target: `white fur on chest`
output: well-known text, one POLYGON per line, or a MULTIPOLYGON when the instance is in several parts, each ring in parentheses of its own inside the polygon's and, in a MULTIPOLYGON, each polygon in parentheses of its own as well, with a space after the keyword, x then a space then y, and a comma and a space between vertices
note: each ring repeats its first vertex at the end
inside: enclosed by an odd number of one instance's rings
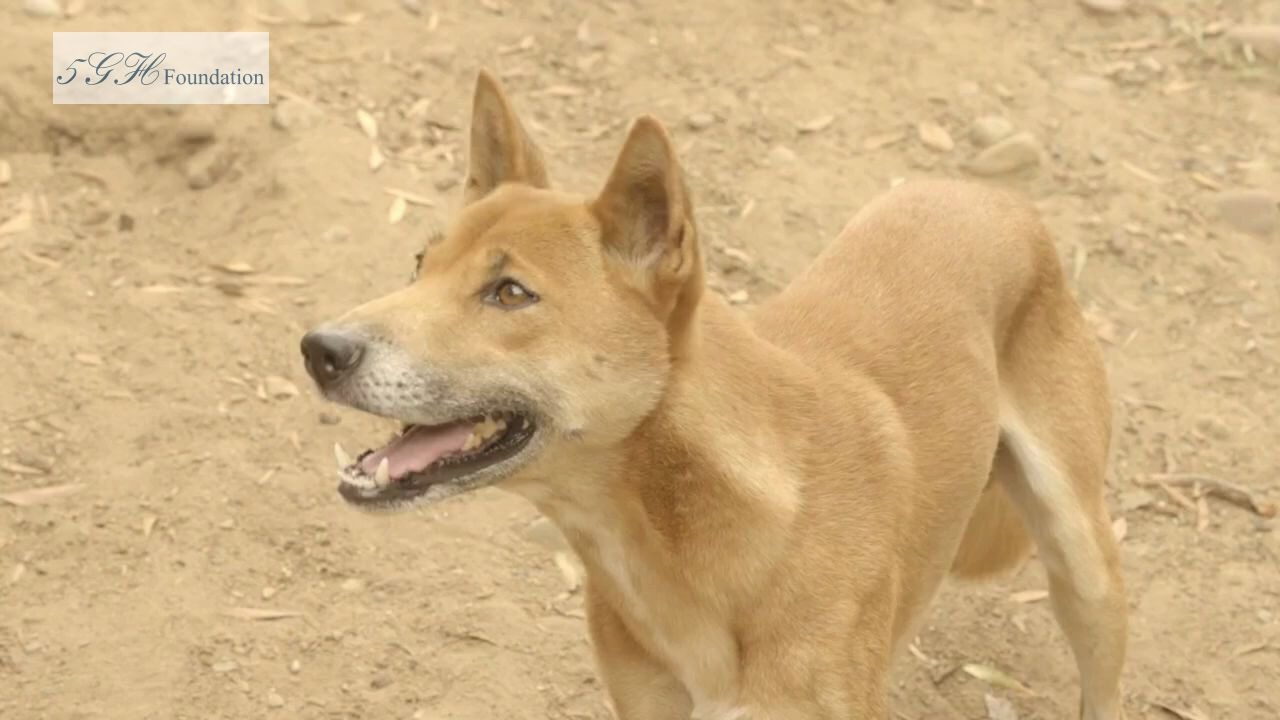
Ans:
POLYGON ((688 616, 673 619, 654 607, 654 599, 646 593, 662 592, 644 579, 653 575, 634 565, 635 560, 627 556, 621 538, 611 529, 604 528, 598 518, 592 519, 565 507, 557 516, 566 533, 579 534, 591 539, 595 558, 584 559, 590 571, 604 575, 597 582, 607 582, 612 590, 611 596, 621 603, 614 611, 624 615, 633 632, 645 634, 642 641, 684 685, 695 705, 692 720, 747 720, 746 710, 731 703, 728 689, 736 686, 736 645, 725 630, 693 622, 691 628, 688 616))

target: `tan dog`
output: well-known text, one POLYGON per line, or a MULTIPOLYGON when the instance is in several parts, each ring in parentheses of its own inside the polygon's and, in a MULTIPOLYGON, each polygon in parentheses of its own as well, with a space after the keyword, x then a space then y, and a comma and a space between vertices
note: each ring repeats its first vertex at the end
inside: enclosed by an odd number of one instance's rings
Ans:
POLYGON ((690 197, 669 136, 652 117, 635 121, 602 193, 590 200, 551 190, 542 158, 494 78, 482 72, 476 88, 465 205, 451 228, 425 252, 414 282, 309 333, 302 342, 308 368, 328 398, 406 424, 400 438, 353 461, 339 447, 340 491, 353 505, 380 510, 427 503, 481 486, 496 485, 526 496, 561 528, 586 566, 589 625, 603 678, 622 720, 793 720, 886 718, 888 672, 946 574, 985 575, 1017 563, 1034 540, 1048 571, 1054 608, 1082 673, 1082 718, 1112 720, 1122 716, 1119 680, 1126 642, 1126 603, 1103 493, 1112 415, 1099 352, 1067 286, 1051 239, 1029 206, 998 191, 952 181, 908 184, 869 204, 789 288, 745 317, 704 289, 704 263, 690 197))

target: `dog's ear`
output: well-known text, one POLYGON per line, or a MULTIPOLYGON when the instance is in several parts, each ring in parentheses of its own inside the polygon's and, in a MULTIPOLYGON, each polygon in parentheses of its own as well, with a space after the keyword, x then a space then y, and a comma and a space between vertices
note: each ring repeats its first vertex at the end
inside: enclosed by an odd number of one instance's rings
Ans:
POLYGON ((550 187, 542 155, 519 120, 497 79, 483 68, 478 75, 474 94, 467 176, 464 188, 464 204, 470 204, 486 196, 504 182, 517 182, 541 188, 550 187))
POLYGON ((603 241, 611 253, 632 269, 631 275, 655 303, 655 308, 666 321, 671 334, 673 355, 679 356, 693 326, 691 322, 704 288, 703 261, 699 247, 691 200, 671 138, 658 120, 644 115, 633 124, 603 190, 590 207, 602 225, 603 241))
POLYGON ((687 191, 683 173, 670 137, 659 121, 650 116, 642 116, 633 125, 602 192, 592 203, 592 209, 602 223, 605 242, 611 250, 626 261, 655 272, 664 282, 681 281, 701 267, 690 197, 687 191))

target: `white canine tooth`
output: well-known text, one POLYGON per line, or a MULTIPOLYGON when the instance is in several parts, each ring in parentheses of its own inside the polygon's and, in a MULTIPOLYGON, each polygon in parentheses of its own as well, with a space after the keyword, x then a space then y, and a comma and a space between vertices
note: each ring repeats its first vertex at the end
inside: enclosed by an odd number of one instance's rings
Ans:
POLYGON ((376 485, 380 487, 390 485, 389 463, 389 459, 385 456, 379 464, 376 471, 374 480, 376 485))
POLYGON ((466 439, 462 447, 462 451, 465 452, 472 450, 481 443, 474 430, 466 439))
POLYGON ((335 443, 334 448, 334 453, 337 464, 339 470, 342 470, 351 465, 353 461, 339 443, 335 443))

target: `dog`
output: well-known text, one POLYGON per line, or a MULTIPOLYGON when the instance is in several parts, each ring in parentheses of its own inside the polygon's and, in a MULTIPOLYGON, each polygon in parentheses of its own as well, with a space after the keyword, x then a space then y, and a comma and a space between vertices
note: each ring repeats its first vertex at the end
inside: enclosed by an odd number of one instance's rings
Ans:
POLYGON ((301 341, 305 365, 325 398, 404 425, 388 445, 351 457, 338 445, 339 494, 355 507, 386 511, 430 504, 488 485, 522 494, 559 527, 584 564, 588 629, 606 690, 621 720, 825 720, 888 717, 888 672, 946 576, 985 577, 1019 564, 1034 546, 1047 569, 1052 604, 1081 675, 1080 718, 1114 720, 1123 717, 1120 679, 1126 644, 1126 599, 1103 492, 1112 426, 1108 384, 1099 349, 1065 280, 1052 239, 1030 205, 1001 190, 957 181, 909 182, 868 203, 788 288, 744 315, 706 289, 704 253, 686 180, 669 135, 651 115, 635 119, 601 192, 589 199, 552 189, 543 157, 495 77, 482 70, 475 87, 463 205, 453 223, 424 249, 412 283, 310 330, 301 341))

